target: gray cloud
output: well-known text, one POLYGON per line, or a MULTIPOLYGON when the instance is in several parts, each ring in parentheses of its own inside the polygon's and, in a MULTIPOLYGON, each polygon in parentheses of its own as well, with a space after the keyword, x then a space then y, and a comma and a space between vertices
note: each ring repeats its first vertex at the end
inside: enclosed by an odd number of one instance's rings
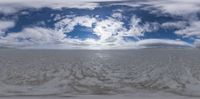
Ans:
POLYGON ((3 1, 1 0, 0 3, 0 13, 9 14, 15 13, 19 11, 20 10, 27 8, 37 8, 35 9, 39 8, 48 7, 53 9, 68 8, 86 9, 93 9, 99 6, 99 3, 93 2, 98 0, 85 0, 87 1, 83 0, 75 0, 77 1, 71 0, 7 0, 3 1))
POLYGON ((145 39, 147 40, 143 40, 136 42, 137 47, 138 46, 149 47, 192 47, 194 46, 186 42, 178 40, 163 39, 145 39))
POLYGON ((196 39, 198 40, 195 40, 194 45, 197 47, 195 48, 200 48, 200 39, 196 39))

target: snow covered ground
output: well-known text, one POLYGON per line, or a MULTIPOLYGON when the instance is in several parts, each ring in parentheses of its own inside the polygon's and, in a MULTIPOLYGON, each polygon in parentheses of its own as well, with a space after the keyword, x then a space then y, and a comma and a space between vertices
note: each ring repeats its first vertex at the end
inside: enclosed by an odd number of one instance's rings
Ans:
POLYGON ((0 99, 60 99, 64 98, 71 99, 122 99, 200 99, 200 51, 196 49, 151 49, 129 50, 102 51, 82 50, 24 50, 4 49, 0 49, 0 99))

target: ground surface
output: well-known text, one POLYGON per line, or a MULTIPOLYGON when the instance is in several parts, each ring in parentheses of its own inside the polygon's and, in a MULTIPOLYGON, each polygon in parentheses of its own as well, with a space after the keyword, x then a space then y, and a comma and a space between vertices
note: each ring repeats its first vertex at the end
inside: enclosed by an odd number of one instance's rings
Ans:
POLYGON ((86 99, 90 98, 101 99, 152 99, 159 98, 166 99, 195 99, 200 97, 200 51, 196 49, 151 49, 129 50, 101 51, 67 50, 24 50, 4 49, 0 49, 0 93, 1 99, 14 99, 18 98, 23 99, 36 99, 41 98, 48 99, 52 98, 54 99, 58 98, 81 99, 86 99))

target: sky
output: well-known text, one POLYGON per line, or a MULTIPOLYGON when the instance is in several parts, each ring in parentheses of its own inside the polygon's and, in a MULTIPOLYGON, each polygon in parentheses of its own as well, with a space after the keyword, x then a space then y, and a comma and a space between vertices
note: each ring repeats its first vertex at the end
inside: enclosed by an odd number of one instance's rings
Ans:
POLYGON ((183 47, 200 48, 200 0, 6 0, 0 0, 0 47, 18 48, 59 49, 134 49, 152 47, 183 47))

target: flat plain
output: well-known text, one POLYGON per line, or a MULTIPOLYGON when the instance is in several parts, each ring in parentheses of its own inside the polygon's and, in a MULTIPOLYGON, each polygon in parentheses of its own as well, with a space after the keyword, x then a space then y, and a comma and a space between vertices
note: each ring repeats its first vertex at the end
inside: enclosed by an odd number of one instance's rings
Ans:
POLYGON ((152 97, 152 99, 160 98, 165 99, 187 99, 200 98, 200 50, 196 49, 187 49, 166 48, 168 49, 160 48, 155 49, 122 50, 28 50, 6 49, 0 49, 0 97, 7 99, 26 98, 34 99, 43 98, 45 99, 51 97, 55 99, 55 97, 59 98, 80 99, 89 98, 114 99, 118 98, 131 99, 134 97, 137 99, 148 99, 152 97))

